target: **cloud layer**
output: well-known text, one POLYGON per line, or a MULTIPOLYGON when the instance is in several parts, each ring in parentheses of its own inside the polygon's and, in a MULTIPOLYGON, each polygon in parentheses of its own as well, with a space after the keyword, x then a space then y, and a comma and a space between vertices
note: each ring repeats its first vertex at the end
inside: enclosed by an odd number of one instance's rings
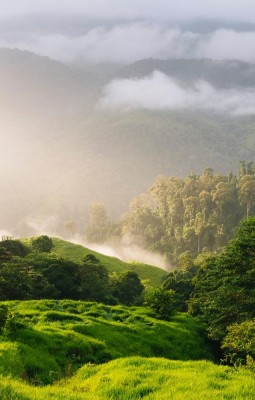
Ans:
POLYGON ((255 32, 239 32, 228 29, 220 29, 208 34, 201 34, 189 32, 183 32, 179 29, 167 28, 154 23, 142 22, 136 22, 128 24, 118 24, 108 29, 104 27, 99 27, 91 29, 85 34, 78 36, 67 36, 60 34, 41 35, 29 34, 19 38, 10 36, 0 40, 0 47, 16 48, 26 50, 64 62, 86 62, 95 63, 112 62, 125 64, 148 58, 168 59, 175 58, 185 58, 227 60, 232 59, 255 63, 255 32))
POLYGON ((232 115, 244 115, 255 114, 255 90, 219 90, 214 88, 208 83, 204 81, 198 81, 191 87, 184 87, 177 83, 170 77, 158 71, 154 71, 153 74, 142 79, 130 79, 114 80, 104 88, 104 93, 99 102, 99 107, 110 110, 121 110, 126 111, 132 109, 165 110, 191 109, 206 110, 228 113, 232 115))

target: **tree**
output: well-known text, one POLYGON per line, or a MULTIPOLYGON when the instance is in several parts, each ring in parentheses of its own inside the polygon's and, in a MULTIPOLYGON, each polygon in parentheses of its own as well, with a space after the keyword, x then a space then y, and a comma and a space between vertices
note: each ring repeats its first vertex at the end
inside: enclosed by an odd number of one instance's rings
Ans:
POLYGON ((48 281, 44 277, 42 274, 34 270, 31 266, 27 265, 21 260, 16 259, 8 263, 5 263, 0 266, 0 300, 15 300, 36 299, 54 297, 55 290, 54 286, 50 285, 48 281))
POLYGON ((129 305, 135 304, 139 299, 144 289, 144 287, 141 282, 136 272, 130 271, 126 271, 120 274, 115 274, 111 275, 110 279, 110 283, 112 295, 118 299, 122 304, 129 305))
POLYGON ((246 218, 248 219, 250 215, 250 213, 255 204, 255 178, 250 176, 251 175, 244 175, 241 179, 239 183, 239 199, 241 204, 246 206, 246 218))
POLYGON ((144 303, 145 305, 150 307, 154 312, 157 318, 165 320, 170 320, 171 317, 175 310, 175 303, 174 296, 175 292, 172 290, 167 290, 161 287, 159 288, 148 290, 145 294, 145 299, 144 303))
POLYGON ((240 324, 233 324, 227 328, 227 334, 223 341, 222 348, 227 359, 232 363, 240 362, 244 364, 249 356, 255 359, 255 319, 247 320, 240 324))
POLYGON ((108 233, 109 224, 108 220, 107 211, 105 207, 102 203, 93 203, 90 209, 89 222, 89 223, 85 230, 86 237, 88 241, 97 243, 101 243, 105 241, 107 237, 108 233))
POLYGON ((25 257, 29 252, 29 251, 28 247, 24 245, 21 241, 8 238, 6 239, 1 241, 0 243, 1 255, 3 256, 7 256, 8 254, 12 256, 25 257))
POLYGON ((250 218, 242 223, 235 239, 229 242, 223 252, 204 261, 194 279, 194 291, 191 298, 189 308, 191 313, 199 316, 207 323, 210 336, 215 339, 222 340, 226 334, 228 326, 236 323, 240 323, 255 316, 255 218, 250 218))
POLYGON ((45 235, 43 235, 36 238, 32 239, 31 246, 34 251, 42 253, 50 253, 53 248, 54 247, 52 239, 45 235))
POLYGON ((100 301, 104 301, 109 292, 109 278, 107 269, 103 266, 99 260, 92 254, 88 254, 83 260, 82 264, 79 269, 79 277, 80 283, 79 287, 80 293, 80 298, 83 300, 100 301))

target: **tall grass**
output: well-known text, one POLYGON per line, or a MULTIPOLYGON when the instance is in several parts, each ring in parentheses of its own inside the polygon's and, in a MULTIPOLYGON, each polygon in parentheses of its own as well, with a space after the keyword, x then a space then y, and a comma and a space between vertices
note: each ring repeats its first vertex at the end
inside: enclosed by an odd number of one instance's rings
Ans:
POLYGON ((228 367, 217 366, 207 361, 194 361, 184 362, 153 358, 147 359, 136 357, 116 360, 100 366, 88 365, 81 368, 73 378, 63 380, 51 386, 43 387, 33 387, 24 383, 7 378, 1 379, 0 384, 1 400, 84 400, 187 400, 254 400, 254 387, 255 381, 254 376, 251 372, 243 370, 235 370, 228 367))
POLYGON ((87 363, 99 364, 118 358, 132 356, 150 357, 155 356, 183 360, 212 359, 213 356, 204 336, 202 326, 190 316, 183 314, 178 314, 168 322, 155 319, 147 308, 139 307, 107 306, 99 303, 65 300, 42 300, 40 301, 16 301, 6 302, 16 321, 14 327, 4 332, 0 337, 0 365, 4 364, 0 373, 6 375, 13 370, 13 359, 17 359, 17 371, 12 376, 19 376, 33 384, 49 384, 58 379, 72 375, 79 368, 87 363), (1 344, 3 350, 1 354, 1 344))

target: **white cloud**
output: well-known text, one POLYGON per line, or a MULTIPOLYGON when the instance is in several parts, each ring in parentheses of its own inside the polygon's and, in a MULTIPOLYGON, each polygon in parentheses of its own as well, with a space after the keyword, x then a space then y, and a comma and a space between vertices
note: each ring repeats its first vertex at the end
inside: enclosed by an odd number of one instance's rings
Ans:
POLYGON ((117 109, 126 111, 127 110, 141 108, 151 110, 165 110, 188 109, 211 110, 218 112, 226 112, 232 115, 242 115, 255 114, 255 90, 219 90, 214 88, 208 83, 204 81, 198 81, 191 87, 184 87, 177 83, 170 77, 158 71, 154 71, 153 74, 142 79, 130 79, 114 80, 104 88, 104 93, 98 104, 100 108, 111 110, 117 109))
POLYGON ((200 35, 197 45, 195 56, 197 58, 202 55, 205 58, 227 60, 240 60, 250 62, 255 62, 255 32, 237 32, 233 30, 221 29, 216 31, 209 35, 204 36, 200 35))
POLYGON ((163 27, 157 24, 145 22, 136 22, 128 24, 118 24, 109 29, 103 27, 99 27, 89 30, 86 34, 79 36, 67 36, 59 34, 38 36, 33 34, 26 35, 18 40, 11 38, 2 38, 0 41, 0 46, 32 51, 37 54, 46 56, 64 62, 71 62, 80 61, 93 63, 112 62, 127 64, 141 59, 152 58, 164 59, 179 58, 194 58, 198 59, 205 58, 224 60, 235 59, 255 63, 255 32, 237 32, 233 30, 221 29, 206 35, 189 32, 183 32, 179 29, 171 29, 163 27))

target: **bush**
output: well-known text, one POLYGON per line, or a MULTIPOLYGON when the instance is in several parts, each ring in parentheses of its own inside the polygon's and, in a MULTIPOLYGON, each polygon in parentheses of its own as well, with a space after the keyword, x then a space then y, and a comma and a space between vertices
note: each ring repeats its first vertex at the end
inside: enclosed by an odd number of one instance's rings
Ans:
POLYGON ((9 310, 7 306, 5 305, 0 305, 0 332, 2 331, 6 324, 8 318, 9 310))
POLYGON ((148 290, 145 294, 145 305, 149 306, 154 312, 155 313, 157 318, 165 320, 169 320, 170 318, 173 314, 175 310, 175 302, 174 298, 175 292, 172 290, 166 290, 163 288, 155 288, 157 289, 152 289, 148 290))
POLYGON ((32 240, 32 242, 31 246, 34 251, 38 252, 49 253, 53 248, 54 247, 52 239, 45 235, 42 235, 32 240))
POLYGON ((255 358, 255 319, 251 320, 248 320, 240 324, 234 324, 228 327, 228 333, 224 339, 223 342, 222 348, 228 361, 232 363, 245 363, 248 357, 255 358))

